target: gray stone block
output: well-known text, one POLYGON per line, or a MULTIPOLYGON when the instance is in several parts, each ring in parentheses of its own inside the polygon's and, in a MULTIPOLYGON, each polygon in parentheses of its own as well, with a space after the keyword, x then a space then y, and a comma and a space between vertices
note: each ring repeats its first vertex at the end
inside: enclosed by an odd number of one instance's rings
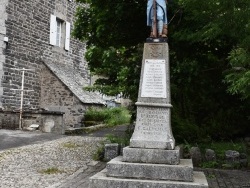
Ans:
POLYGON ((175 165, 179 164, 180 160, 180 149, 181 148, 177 147, 173 150, 167 150, 151 149, 135 148, 125 147, 123 150, 123 159, 121 160, 128 162, 147 163, 164 164, 168 164, 175 165))
POLYGON ((130 178, 136 178, 160 180, 169 180, 182 181, 186 181, 190 182, 193 181, 193 168, 192 161, 189 159, 183 159, 181 160, 179 165, 154 164, 142 163, 132 163, 122 162, 122 157, 120 156, 116 158, 107 163, 107 176, 117 177, 130 178))
POLYGON ((227 161, 227 162, 232 163, 236 161, 239 161, 240 155, 240 153, 238 151, 228 150, 225 152, 225 157, 227 161))
POLYGON ((205 176, 203 172, 194 172, 194 181, 192 182, 183 182, 173 181, 151 180, 131 179, 118 178, 108 177, 106 175, 106 171, 104 168, 104 170, 98 173, 90 178, 90 188, 208 188, 208 184, 205 176))
POLYGON ((134 132, 130 140, 130 147, 136 148, 159 149, 169 149, 173 150, 175 147, 175 140, 172 133, 171 124, 171 112, 172 104, 171 106, 170 87, 169 52, 168 43, 145 43, 144 48, 142 64, 138 99, 136 103, 137 107, 137 112, 136 123, 135 127, 134 132))
POLYGON ((108 161, 118 156, 119 154, 119 147, 118 143, 114 143, 110 144, 105 144, 105 151, 104 158, 107 162, 108 161))
POLYGON ((192 147, 190 150, 190 155, 192 159, 193 164, 195 167, 199 167, 202 161, 202 158, 200 149, 197 147, 192 147))
POLYGON ((130 140, 130 147, 136 148, 159 149, 171 149, 171 150, 175 148, 175 140, 172 134, 170 119, 170 108, 164 106, 155 106, 154 107, 155 103, 149 104, 149 103, 142 105, 144 103, 140 103, 140 104, 141 105, 137 104, 137 117, 134 132, 130 140))
POLYGON ((214 150, 210 149, 206 149, 205 153, 205 157, 206 161, 216 161, 216 154, 214 150))

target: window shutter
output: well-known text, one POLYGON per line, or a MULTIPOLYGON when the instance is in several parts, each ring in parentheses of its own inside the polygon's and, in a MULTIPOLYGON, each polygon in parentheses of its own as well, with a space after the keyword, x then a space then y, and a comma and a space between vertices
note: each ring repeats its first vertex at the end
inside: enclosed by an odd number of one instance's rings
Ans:
POLYGON ((66 29, 65 44, 65 50, 69 51, 67 50, 69 50, 70 42, 70 23, 68 22, 66 22, 66 29))
POLYGON ((56 45, 56 39, 57 27, 56 16, 52 15, 51 14, 50 21, 50 44, 52 45, 56 45))

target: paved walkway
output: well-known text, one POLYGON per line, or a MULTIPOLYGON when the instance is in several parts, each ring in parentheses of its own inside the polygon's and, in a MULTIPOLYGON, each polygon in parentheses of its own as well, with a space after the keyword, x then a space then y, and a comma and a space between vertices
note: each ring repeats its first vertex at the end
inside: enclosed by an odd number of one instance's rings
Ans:
POLYGON ((98 162, 94 161, 96 162, 91 162, 87 164, 87 168, 85 167, 84 167, 80 169, 72 175, 67 178, 62 182, 58 184, 56 184, 48 188, 88 188, 90 187, 89 182, 89 178, 102 170, 106 167, 106 163, 104 162, 98 162))
POLYGON ((109 134, 110 134, 118 136, 125 136, 125 132, 127 129, 129 125, 122 125, 120 126, 112 127, 104 128, 100 129, 100 130, 89 133, 83 133, 82 136, 100 137, 104 137, 109 134))
POLYGON ((234 170, 230 170, 210 169, 197 169, 195 170, 203 171, 205 174, 207 178, 208 183, 210 188, 250 188, 250 171, 234 170))
POLYGON ((6 149, 8 149, 23 146, 33 144, 41 143, 47 141, 54 140, 56 139, 66 137, 63 135, 57 135, 49 133, 43 133, 39 131, 30 132, 28 131, 14 130, 10 130, 0 129, 0 151, 6 149))

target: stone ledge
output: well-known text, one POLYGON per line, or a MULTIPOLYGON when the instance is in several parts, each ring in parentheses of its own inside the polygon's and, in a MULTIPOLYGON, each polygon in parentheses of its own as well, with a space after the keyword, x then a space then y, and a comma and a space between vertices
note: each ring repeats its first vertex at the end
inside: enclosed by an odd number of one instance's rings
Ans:
MULTIPOLYGON (((130 147, 134 148, 157 149, 163 149, 161 150, 167 149, 172 150, 175 146, 175 140, 172 138, 158 141, 145 140, 138 138, 136 138, 136 139, 132 137, 130 140, 130 147)), ((137 137, 139 137, 138 135, 137 137)))
POLYGON ((123 159, 121 159, 125 162, 130 162, 145 163, 164 164, 168 164, 175 165, 179 164, 180 160, 180 149, 181 148, 177 147, 173 150, 167 150, 151 149, 135 148, 125 147, 123 150, 123 159))
POLYGON ((136 102, 135 105, 137 106, 141 106, 156 107, 162 107, 163 108, 168 107, 166 108, 170 108, 174 107, 170 104, 155 103, 150 103, 140 102, 136 102))
POLYGON ((106 167, 107 171, 107 176, 127 178, 138 178, 143 179, 162 180, 166 180, 183 181, 192 182, 193 180, 193 168, 192 161, 189 159, 181 159, 179 165, 154 164, 142 163, 132 163, 122 162, 122 157, 120 156, 113 159, 109 162, 108 162, 106 167))
POLYGON ((106 175, 106 169, 103 170, 90 178, 90 188, 119 188, 117 187, 126 188, 132 187, 149 188, 160 188, 158 187, 167 188, 208 188, 208 184, 204 174, 203 172, 194 172, 194 181, 192 182, 185 182, 173 181, 151 180, 131 179, 124 179, 120 178, 108 177, 106 175))

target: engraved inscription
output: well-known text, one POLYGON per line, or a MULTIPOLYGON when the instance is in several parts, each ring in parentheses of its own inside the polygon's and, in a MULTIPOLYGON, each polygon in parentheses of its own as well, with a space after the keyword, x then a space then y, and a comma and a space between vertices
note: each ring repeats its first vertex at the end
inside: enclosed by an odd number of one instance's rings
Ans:
POLYGON ((146 108, 138 108, 137 110, 137 114, 136 129, 135 127, 136 132, 143 136, 145 138, 150 138, 151 140, 155 140, 159 139, 159 136, 165 139, 168 135, 169 130, 170 116, 169 109, 163 108, 158 108, 148 107, 146 108))
POLYGON ((150 57, 155 58, 161 58, 163 53, 162 52, 162 45, 156 44, 150 44, 149 47, 150 52, 149 53, 150 57))
POLYGON ((56 7, 55 8, 57 12, 62 14, 65 15, 66 15, 67 12, 66 7, 64 4, 58 2, 57 4, 56 2, 56 7))
POLYGON ((166 76, 166 67, 165 60, 158 60, 146 59, 144 68, 142 86, 141 93, 141 97, 163 98, 165 98, 167 97, 166 88, 166 81, 167 83, 166 76))

